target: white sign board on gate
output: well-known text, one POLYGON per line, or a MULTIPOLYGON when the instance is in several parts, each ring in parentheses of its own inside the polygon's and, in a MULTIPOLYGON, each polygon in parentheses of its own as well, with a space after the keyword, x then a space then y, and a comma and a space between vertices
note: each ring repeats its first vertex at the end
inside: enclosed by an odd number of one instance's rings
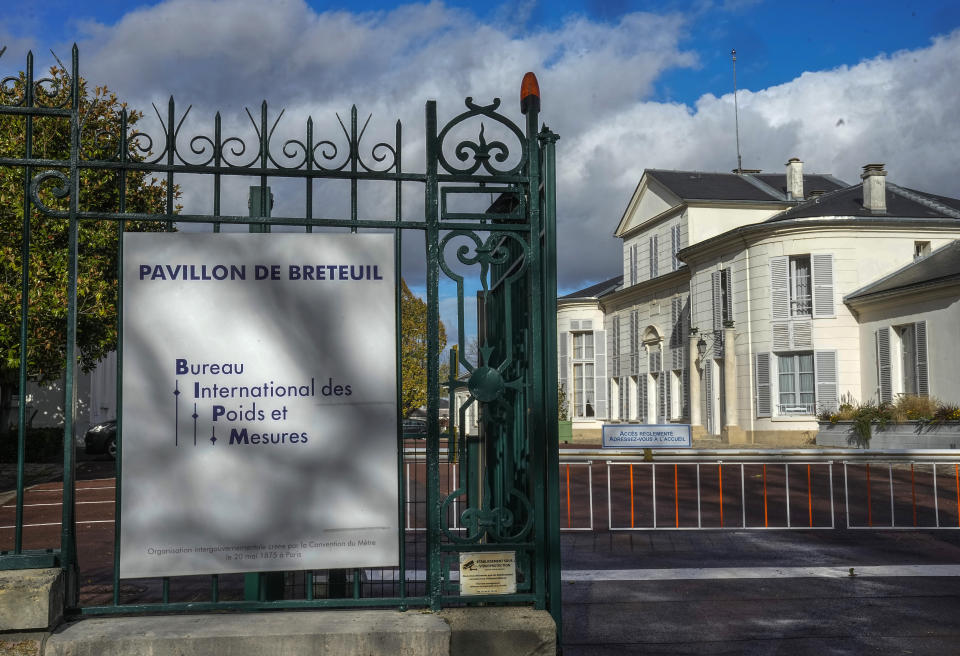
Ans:
POLYGON ((655 425, 649 424, 603 424, 602 429, 602 448, 692 448, 692 440, 690 426, 682 424, 655 425))
POLYGON ((390 234, 248 234, 128 233, 124 235, 121 577, 389 566, 398 565, 398 505, 394 242, 390 234))

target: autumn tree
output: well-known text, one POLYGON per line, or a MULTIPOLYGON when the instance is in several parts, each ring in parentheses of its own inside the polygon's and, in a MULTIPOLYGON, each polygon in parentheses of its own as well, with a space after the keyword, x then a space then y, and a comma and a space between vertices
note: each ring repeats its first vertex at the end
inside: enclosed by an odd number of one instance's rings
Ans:
MULTIPOLYGON (((54 381, 62 375, 66 359, 67 283, 69 220, 51 217, 32 206, 30 215, 29 308, 27 351, 27 377, 38 382, 54 381)), ((86 81, 79 79, 79 106, 82 119, 78 205, 81 211, 120 212, 121 176, 125 175, 124 212, 155 213, 165 212, 166 185, 146 172, 83 168, 83 160, 118 160, 122 114, 127 108, 108 88, 99 85, 90 90, 86 81)), ((117 345, 117 282, 118 222, 103 220, 83 220, 79 229, 77 316, 77 356, 80 367, 88 371, 117 345)), ((21 289, 25 177, 23 167, 0 165, 0 369, 0 417, 17 385, 20 355, 21 289)), ((70 159, 70 121, 65 117, 45 116, 32 118, 32 158, 64 161, 70 159)), ((25 158, 27 118, 21 114, 0 114, 0 157, 25 158)), ((35 103, 41 106, 69 106, 71 79, 65 68, 53 67, 48 81, 34 85, 35 103)), ((38 195, 43 206, 60 211, 68 209, 69 197, 58 198, 53 191, 62 184, 54 178, 39 186, 38 195)), ((26 78, 23 73, 0 89, 0 105, 16 104, 24 97, 26 78)), ((166 222, 126 221, 127 231, 163 231, 166 222)), ((127 110, 127 126, 131 132, 143 113, 127 110)), ((31 177, 51 169, 69 176, 66 168, 45 167, 30 170, 31 177)), ((127 160, 142 159, 132 148, 127 160)))
MULTIPOLYGON (((402 376, 402 416, 407 417, 416 409, 427 404, 427 377, 428 357, 427 304, 412 293, 405 281, 401 280, 401 354, 402 376)), ((446 335, 443 323, 439 322, 439 341, 438 352, 443 350, 446 344, 446 335)))

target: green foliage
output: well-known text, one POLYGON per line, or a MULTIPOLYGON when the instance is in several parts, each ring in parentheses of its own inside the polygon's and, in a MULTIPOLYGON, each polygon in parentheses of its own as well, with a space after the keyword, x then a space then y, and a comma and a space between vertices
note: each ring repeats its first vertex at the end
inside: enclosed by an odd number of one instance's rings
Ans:
MULTIPOLYGON (((31 428, 26 429, 25 438, 26 451, 25 456, 25 462, 62 462, 64 429, 60 427, 31 428)), ((10 427, 0 432, 0 462, 11 463, 16 462, 18 433, 16 427, 10 427)))
POLYGON ((942 402, 935 398, 910 395, 899 395, 894 403, 858 403, 846 394, 836 412, 822 411, 818 414, 818 420, 835 424, 841 421, 852 422, 848 443, 853 446, 868 448, 874 428, 882 429, 891 423, 917 422, 920 427, 934 426, 945 421, 960 421, 960 406, 942 402))
POLYGON ((558 421, 569 421, 569 412, 568 401, 565 386, 561 384, 558 384, 558 421))
MULTIPOLYGON (((57 379, 62 374, 66 357, 67 281, 69 220, 49 217, 32 207, 30 225, 28 356, 28 377, 41 383, 57 379)), ((114 221, 85 220, 80 225, 78 247, 77 333, 79 365, 87 371, 116 346, 118 224, 114 221)), ((25 177, 23 168, 0 166, 0 366, 0 382, 8 394, 19 367, 22 249, 25 177)), ((83 118, 80 160, 113 159, 117 154, 122 113, 126 105, 104 86, 90 88, 83 79, 79 80, 80 113, 83 118)), ((114 170, 80 170, 78 208, 82 211, 120 212, 121 173, 114 170)), ((32 118, 32 157, 67 161, 70 156, 70 123, 68 118, 44 116, 32 118)), ((125 172, 125 211, 156 214, 165 212, 166 184, 140 171, 125 172)), ((26 156, 27 118, 21 115, 0 115, 0 156, 17 158, 26 156)), ((66 70, 54 68, 49 72, 53 81, 37 91, 38 104, 52 107, 66 103, 72 83, 66 70)), ((40 187, 38 195, 43 205, 59 211, 69 208, 69 197, 57 198, 53 191, 60 183, 52 178, 40 187)), ((127 221, 124 228, 129 231, 164 231, 166 222, 127 221)), ((26 78, 22 72, 13 86, 15 97, 22 94, 26 78)), ((127 123, 132 128, 141 119, 142 113, 129 110, 127 123)), ((143 160, 133 151, 127 157, 132 161, 143 160)), ((32 177, 46 169, 32 169, 32 177)), ((58 171, 69 176, 69 170, 62 168, 58 171)))
MULTIPOLYGON (((402 416, 406 418, 417 408, 426 405, 427 399, 428 334, 427 329, 427 304, 411 292, 405 281, 401 280, 401 366, 402 382, 401 405, 402 416)), ((439 322, 439 351, 443 350, 446 344, 446 335, 443 323, 439 322)))

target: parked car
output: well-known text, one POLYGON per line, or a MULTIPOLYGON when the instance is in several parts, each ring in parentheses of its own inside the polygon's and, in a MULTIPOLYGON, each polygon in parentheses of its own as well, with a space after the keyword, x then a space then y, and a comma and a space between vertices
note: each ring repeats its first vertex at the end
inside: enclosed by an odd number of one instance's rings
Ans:
POLYGON ((426 421, 422 419, 413 418, 403 419, 402 426, 402 433, 404 438, 425 438, 427 434, 427 428, 426 421))
POLYGON ((108 454, 112 460, 116 458, 116 420, 111 420, 93 426, 85 433, 84 437, 85 453, 90 454, 108 454))

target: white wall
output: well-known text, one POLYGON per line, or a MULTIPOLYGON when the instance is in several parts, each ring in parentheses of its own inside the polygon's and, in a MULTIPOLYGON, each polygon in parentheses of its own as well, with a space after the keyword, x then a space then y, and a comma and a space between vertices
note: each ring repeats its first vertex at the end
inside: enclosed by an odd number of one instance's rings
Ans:
POLYGON ((928 381, 930 396, 954 404, 960 404, 960 351, 957 347, 957 337, 960 333, 960 285, 954 285, 945 289, 927 292, 914 292, 879 302, 857 305, 860 318, 860 353, 863 364, 861 377, 863 394, 858 401, 877 400, 877 362, 874 334, 878 329, 926 320, 928 381))
POLYGON ((687 209, 688 219, 689 244, 695 244, 706 240, 738 227, 761 222, 784 209, 784 206, 770 206, 766 208, 734 207, 714 206, 691 206, 687 209))
MULTIPOLYGON (((558 305, 557 321, 558 341, 558 350, 560 340, 569 337, 572 321, 580 322, 581 327, 583 321, 590 321, 595 338, 595 350, 598 333, 604 329, 604 315, 597 300, 586 300, 584 301, 560 301, 558 305)), ((572 406, 573 400, 572 378, 573 374, 572 339, 568 344, 566 365, 566 372, 558 371, 558 381, 567 380, 566 391, 568 406, 568 416, 578 429, 601 428, 603 421, 606 417, 598 416, 593 418, 577 417, 572 406)), ((558 367, 563 367, 564 363, 558 356, 558 367)), ((600 385, 601 381, 597 378, 596 385, 600 385)))
MULTIPOLYGON (((920 239, 942 244, 960 236, 960 227, 955 234, 945 235, 942 231, 885 229, 860 226, 856 228, 785 229, 781 232, 755 241, 745 250, 741 243, 732 242, 728 251, 708 260, 696 263, 691 279, 692 315, 691 325, 703 330, 712 328, 711 272, 729 266, 732 270, 738 385, 738 423, 745 430, 812 430, 816 423, 786 417, 756 418, 753 353, 772 351, 771 314, 770 259, 775 256, 831 253, 834 257, 834 298, 835 318, 812 318, 813 350, 836 350, 838 359, 838 396, 849 394, 859 401, 870 399, 876 385, 861 365, 864 353, 863 330, 857 318, 841 300, 844 296, 913 261, 913 242, 920 239)), ((960 323, 955 315, 940 322, 946 326, 953 326, 954 336, 960 323)), ((939 349, 944 341, 937 341, 939 349)))

